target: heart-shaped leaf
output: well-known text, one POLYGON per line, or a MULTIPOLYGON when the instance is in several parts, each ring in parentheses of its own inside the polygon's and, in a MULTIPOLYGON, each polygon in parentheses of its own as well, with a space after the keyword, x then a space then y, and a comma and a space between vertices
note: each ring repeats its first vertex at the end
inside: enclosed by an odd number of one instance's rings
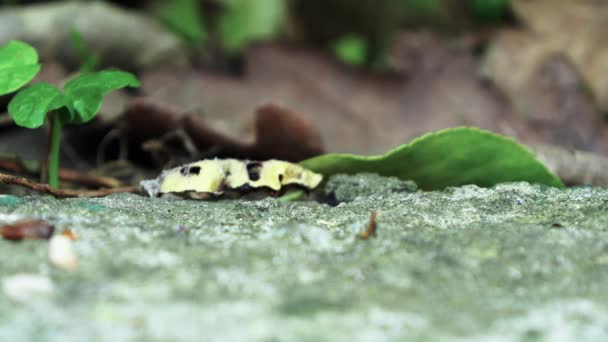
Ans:
POLYGON ((23 89, 17 93, 8 105, 8 111, 14 121, 17 125, 29 128, 37 128, 44 124, 45 118, 48 112, 59 108, 66 105, 64 95, 54 86, 48 83, 38 83, 23 89))
POLYGON ((375 156, 362 156, 350 154, 326 154, 303 161, 301 165, 313 171, 321 173, 325 176, 341 173, 351 174, 365 172, 371 172, 386 176, 394 176, 404 180, 414 180, 422 190, 436 190, 451 186, 470 184, 488 187, 503 182, 524 181, 558 187, 564 186, 560 179, 556 176, 526 148, 509 138, 474 128, 460 127, 440 131, 422 136, 409 143, 398 147, 383 155, 375 156))
POLYGON ((71 109, 76 111, 68 123, 77 124, 82 124, 92 119, 96 115, 100 108, 104 97, 108 92, 125 87, 139 87, 140 83, 133 74, 122 71, 99 71, 80 75, 66 83, 64 87, 65 95, 71 109))
POLYGON ((40 69, 38 62, 38 55, 35 49, 26 43, 14 40, 8 43, 4 46, 0 48, 0 95, 9 93, 15 91, 33 79, 40 69))

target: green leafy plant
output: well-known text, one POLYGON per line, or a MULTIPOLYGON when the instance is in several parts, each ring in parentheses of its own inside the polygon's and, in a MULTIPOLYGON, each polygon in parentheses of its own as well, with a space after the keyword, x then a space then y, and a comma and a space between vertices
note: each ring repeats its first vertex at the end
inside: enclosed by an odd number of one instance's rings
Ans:
POLYGON ((83 124, 93 119, 101 107, 104 97, 108 92, 125 87, 139 87, 139 82, 132 74, 122 71, 102 71, 82 74, 67 82, 62 92, 54 86, 48 83, 38 83, 23 89, 18 93, 9 104, 8 111, 17 125, 29 128, 37 128, 44 124, 47 114, 51 127, 51 134, 48 164, 48 178, 49 184, 54 187, 58 187, 58 170, 60 145, 63 126, 67 124, 83 124))
POLYGON ((382 155, 376 156, 362 156, 351 154, 326 154, 303 161, 301 165, 326 177, 339 173, 351 174, 365 172, 371 172, 386 176, 393 176, 405 180, 414 180, 422 190, 439 190, 449 186, 457 186, 471 184, 488 187, 504 182, 524 181, 562 188, 564 186, 560 179, 548 170, 544 164, 535 158, 534 154, 520 144, 509 138, 475 128, 459 127, 431 133, 418 138, 409 143, 398 147, 382 155))
POLYGON ((38 55, 35 49, 29 45, 20 41, 12 40, 2 47, 0 47, 0 95, 7 94, 12 92, 22 87, 33 79, 40 69, 40 65, 38 62, 38 55))
MULTIPOLYGON (((101 106, 105 95, 111 91, 125 87, 139 87, 139 81, 130 73, 122 71, 114 71, 110 70, 80 74, 66 83, 62 91, 53 85, 45 82, 37 83, 20 90, 11 101, 8 106, 9 113, 17 125, 28 128, 36 128, 42 126, 48 118, 51 127, 48 163, 48 181, 51 186, 58 187, 59 183, 58 177, 60 144, 63 126, 67 124, 83 124, 94 118, 101 106)), ((0 90, 14 91, 32 79, 40 68, 36 51, 30 46, 22 42, 11 42, 0 50, 0 66, 4 65, 9 67, 1 68, 0 85, 0 90)))

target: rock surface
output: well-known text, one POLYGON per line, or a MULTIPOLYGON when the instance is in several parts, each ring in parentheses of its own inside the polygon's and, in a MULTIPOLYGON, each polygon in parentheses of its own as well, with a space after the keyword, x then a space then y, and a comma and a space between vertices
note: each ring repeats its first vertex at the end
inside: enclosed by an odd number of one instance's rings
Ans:
POLYGON ((0 242, 0 341, 132 341, 258 340, 263 341, 319 340, 498 341, 608 340, 608 190, 596 188, 555 189, 521 183, 506 184, 490 189, 468 186, 437 192, 411 192, 413 186, 371 176, 341 177, 347 186, 362 184, 364 195, 348 193, 342 197, 353 200, 334 207, 314 202, 282 202, 271 198, 258 201, 225 200, 212 202, 147 198, 123 193, 99 199, 56 200, 50 197, 0 198, 0 224, 39 217, 55 224, 58 232, 68 227, 78 236, 73 245, 78 256, 78 268, 71 272, 50 266, 47 241, 0 242), (377 210, 377 236, 364 241, 357 237, 367 224, 371 210, 377 210), (22 285, 23 294, 14 288, 28 279, 36 283, 22 285), (370 184, 377 184, 379 191, 370 193, 370 184))

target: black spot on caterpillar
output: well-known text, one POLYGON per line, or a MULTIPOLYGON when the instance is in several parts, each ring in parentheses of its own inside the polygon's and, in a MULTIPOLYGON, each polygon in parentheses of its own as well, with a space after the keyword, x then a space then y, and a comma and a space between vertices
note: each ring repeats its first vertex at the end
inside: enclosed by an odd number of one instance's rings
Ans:
POLYGON ((199 175, 201 170, 202 169, 198 166, 192 166, 191 168, 190 166, 189 173, 191 175, 199 175))
POLYGON ((258 181, 260 178, 260 172, 262 168, 262 163, 255 161, 253 162, 248 162, 246 165, 247 172, 248 174, 248 178, 252 181, 258 181))

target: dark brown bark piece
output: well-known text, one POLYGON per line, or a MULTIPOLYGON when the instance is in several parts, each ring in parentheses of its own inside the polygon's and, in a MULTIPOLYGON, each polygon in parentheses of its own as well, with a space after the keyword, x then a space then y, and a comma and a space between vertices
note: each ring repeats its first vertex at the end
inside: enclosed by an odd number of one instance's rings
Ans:
POLYGON ((0 235, 7 240, 18 241, 26 239, 49 239, 53 235, 55 226, 43 220, 27 220, 5 225, 0 228, 0 235))

